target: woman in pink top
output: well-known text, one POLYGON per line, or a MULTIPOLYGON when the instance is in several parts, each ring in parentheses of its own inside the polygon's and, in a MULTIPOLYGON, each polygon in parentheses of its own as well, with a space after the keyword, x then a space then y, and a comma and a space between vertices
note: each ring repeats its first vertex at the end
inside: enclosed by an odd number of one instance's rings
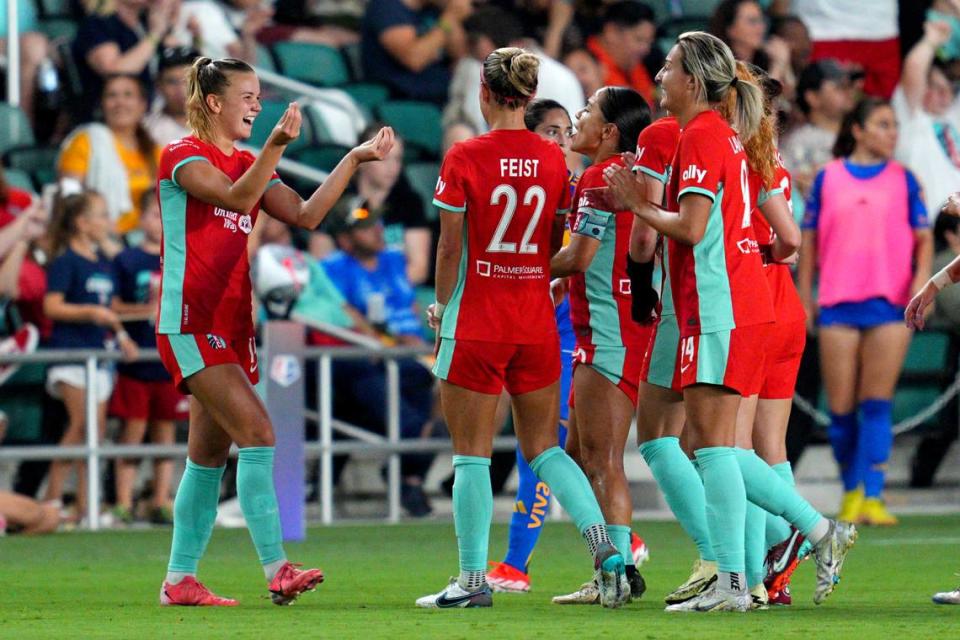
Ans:
POLYGON ((811 326, 818 317, 822 375, 831 412, 830 441, 843 478, 845 493, 838 520, 889 526, 897 522, 881 501, 886 465, 892 445, 892 399, 912 333, 900 321, 912 294, 919 290, 929 276, 933 246, 920 186, 912 173, 891 159, 897 140, 897 123, 889 102, 867 97, 846 116, 834 148, 835 160, 825 166, 816 176, 807 207, 797 285, 811 326), (812 294, 815 272, 819 282, 816 302, 812 294))

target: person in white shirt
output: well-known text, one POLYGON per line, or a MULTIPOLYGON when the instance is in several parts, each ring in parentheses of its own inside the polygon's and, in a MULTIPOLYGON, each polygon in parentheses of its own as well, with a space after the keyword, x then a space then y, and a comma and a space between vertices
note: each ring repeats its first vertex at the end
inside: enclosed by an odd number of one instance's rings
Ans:
POLYGON ((190 135, 191 131, 187 123, 186 111, 187 93, 187 74, 194 60, 200 56, 199 52, 191 47, 173 47, 162 50, 160 57, 156 87, 156 98, 150 112, 144 119, 144 126, 159 146, 164 146, 173 141, 190 135))

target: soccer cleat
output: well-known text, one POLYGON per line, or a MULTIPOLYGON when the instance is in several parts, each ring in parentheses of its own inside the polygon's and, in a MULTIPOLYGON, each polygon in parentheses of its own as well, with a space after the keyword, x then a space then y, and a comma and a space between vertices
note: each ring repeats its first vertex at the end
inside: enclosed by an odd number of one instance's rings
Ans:
POLYGON ((844 522, 848 522, 855 523, 859 521, 864 501, 864 493, 862 488, 858 488, 853 490, 845 492, 842 501, 840 510, 837 516, 837 520, 844 522))
POLYGON ((716 612, 748 612, 751 607, 750 594, 744 593, 739 595, 718 590, 715 581, 710 587, 701 593, 690 599, 677 604, 669 605, 664 609, 668 612, 695 612, 699 613, 716 612))
POLYGON ((160 592, 160 606, 226 606, 230 607, 238 605, 238 600, 217 596, 192 576, 185 576, 178 584, 163 583, 160 592))
POLYGON ((698 558, 693 565, 692 573, 687 580, 664 598, 665 603, 669 605, 682 603, 697 596, 714 584, 717 578, 717 567, 716 562, 702 560, 698 558))
POLYGON ((631 531, 631 551, 635 565, 638 569, 642 564, 648 560, 650 555, 649 550, 642 537, 641 537, 635 532, 631 531))
POLYGON ((467 608, 492 607, 492 591, 489 585, 485 583, 477 590, 472 592, 463 589, 456 578, 451 578, 447 586, 438 593, 422 597, 416 600, 416 606, 422 608, 436 608, 440 609, 451 608, 467 608))
POLYGON ((596 550, 594 557, 595 580, 599 589, 601 605, 608 608, 617 608, 628 602, 630 598, 630 585, 626 576, 624 558, 612 543, 606 542, 600 544, 596 550))
POLYGON ((867 498, 863 501, 859 516, 858 522, 865 525, 876 526, 894 526, 899 523, 898 519, 893 514, 889 512, 883 501, 877 498, 867 498))
POLYGON ((567 605, 595 605, 600 604, 600 592, 596 583, 592 580, 585 583, 576 591, 566 595, 556 596, 551 599, 554 604, 567 605))
POLYGON ((630 601, 640 599, 646 590, 646 584, 644 578, 636 568, 637 567, 627 567, 627 578, 630 588, 630 601))
POLYGON ((765 610, 769 609, 769 597, 766 587, 762 584, 758 584, 750 590, 750 598, 751 610, 765 610))
POLYGON ((960 605, 960 586, 956 590, 945 592, 941 592, 937 593, 932 596, 932 601, 937 604, 960 605))
POLYGON ((775 594, 768 592, 768 601, 770 605, 779 606, 788 606, 792 605, 792 599, 789 584, 780 591, 775 594))
POLYGON ((323 572, 319 569, 299 570, 301 564, 286 562, 276 573, 270 583, 268 588, 271 594, 272 603, 280 606, 292 604, 302 593, 315 590, 318 585, 323 582, 324 578, 323 572))
POLYGON ((504 562, 499 563, 491 563, 493 568, 488 572, 486 577, 488 584, 494 592, 517 593, 527 593, 530 589, 530 578, 527 574, 512 566, 504 562))
POLYGON ((819 605, 830 595, 840 580, 840 574, 845 557, 856 541, 857 531, 854 525, 846 522, 835 521, 830 521, 830 528, 828 533, 818 544, 813 547, 813 555, 816 566, 816 584, 814 596, 814 603, 819 605))
POLYGON ((764 580, 764 585, 767 590, 769 599, 773 600, 775 595, 788 588, 792 575, 802 558, 800 551, 806 541, 805 537, 796 529, 791 527, 791 534, 788 538, 771 548, 768 552, 765 563, 767 568, 767 574, 764 580))

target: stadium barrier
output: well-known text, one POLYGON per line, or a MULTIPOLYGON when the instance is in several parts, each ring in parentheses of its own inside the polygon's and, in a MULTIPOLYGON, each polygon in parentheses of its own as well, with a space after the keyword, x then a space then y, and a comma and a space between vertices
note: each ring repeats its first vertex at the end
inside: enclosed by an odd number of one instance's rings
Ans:
MULTIPOLYGON (((400 455, 404 453, 453 452, 450 440, 400 440, 400 378, 398 360, 432 355, 430 350, 398 347, 373 350, 356 347, 306 347, 302 354, 305 361, 317 361, 317 411, 302 410, 304 418, 318 424, 318 440, 304 442, 303 450, 306 460, 319 460, 321 521, 324 525, 334 522, 333 455, 343 453, 382 453, 388 457, 387 488, 388 522, 398 522, 401 516, 400 493, 400 455), (334 418, 332 410, 332 363, 342 359, 378 359, 386 362, 387 396, 384 400, 387 414, 387 428, 384 436, 334 418), (334 441, 335 432, 351 440, 334 441)), ((0 354, 0 363, 37 364, 57 364, 84 363, 88 383, 85 391, 87 426, 85 446, 40 445, 0 446, 0 461, 53 460, 85 460, 87 464, 87 524, 92 531, 98 529, 101 504, 101 461, 119 458, 187 457, 187 444, 165 445, 148 444, 132 445, 114 445, 100 442, 97 433, 96 371, 100 363, 114 363, 122 359, 120 352, 104 350, 43 350, 30 354, 0 354)), ((497 437, 494 442, 494 451, 512 451, 517 446, 515 437, 497 437)), ((156 350, 142 350, 137 361, 158 361, 156 350)), ((230 454, 236 456, 236 446, 230 454)))

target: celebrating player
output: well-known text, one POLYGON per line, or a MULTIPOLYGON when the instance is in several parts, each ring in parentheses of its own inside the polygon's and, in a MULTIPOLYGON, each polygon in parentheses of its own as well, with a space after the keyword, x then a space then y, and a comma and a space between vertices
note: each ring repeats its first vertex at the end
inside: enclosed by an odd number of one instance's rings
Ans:
POLYGON ((216 596, 196 580, 197 566, 212 533, 224 467, 232 442, 240 448, 236 482, 239 501, 275 604, 286 605, 324 580, 320 569, 299 570, 285 558, 273 478, 274 436, 270 418, 252 385, 259 379, 253 329, 247 239, 260 209, 285 223, 313 229, 322 221, 361 162, 382 159, 392 146, 393 132, 387 128, 347 154, 309 200, 304 201, 291 189, 282 184, 274 171, 285 147, 298 136, 302 116, 296 103, 291 104, 270 135, 258 158, 235 147, 235 142, 250 136, 252 125, 260 110, 260 84, 252 68, 240 60, 200 58, 194 63, 189 76, 188 121, 194 133, 165 147, 157 176, 163 229, 163 260, 157 333, 161 359, 182 392, 191 394, 188 458, 174 504, 174 531, 168 572, 160 593, 161 605, 235 606, 238 601, 216 596))
MULTIPOLYGON (((649 328, 634 322, 631 316, 632 299, 627 263, 634 217, 630 210, 617 210, 603 181, 603 170, 609 166, 623 166, 622 153, 632 150, 641 130, 650 123, 649 106, 641 95, 624 87, 603 87, 591 96, 586 107, 579 113, 572 148, 590 158, 591 164, 579 181, 574 200, 577 208, 571 224, 571 242, 551 259, 551 276, 569 280, 571 313, 576 337, 570 429, 567 451, 582 465, 604 512, 612 540, 625 559, 632 597, 639 598, 645 590, 645 582, 635 567, 631 547, 632 501, 622 459, 636 404, 639 373, 649 336, 649 328)), ((554 599, 558 604, 598 602, 598 586, 590 582, 572 595, 554 599)), ((653 245, 654 231, 644 224, 648 243, 653 245)))
POLYGON ((749 607, 744 564, 744 525, 747 499, 796 524, 815 546, 818 579, 814 599, 818 604, 833 590, 844 558, 855 537, 854 527, 825 520, 752 452, 734 449, 737 411, 742 397, 756 393, 764 347, 775 315, 750 222, 756 195, 751 196, 750 171, 740 136, 748 140, 758 128, 763 114, 763 96, 756 84, 738 80, 732 52, 718 39, 701 31, 681 34, 658 76, 663 92, 662 105, 677 118, 682 130, 668 188, 670 211, 663 210, 647 201, 642 184, 625 169, 605 168, 605 178, 620 201, 628 204, 635 214, 668 238, 666 255, 680 344, 668 366, 676 364, 671 387, 681 390, 690 438, 702 476, 708 534, 717 556, 718 578, 711 588, 684 603, 667 607, 679 611, 746 611, 749 607), (733 91, 735 102, 733 127, 715 109, 733 91))
POLYGON ((441 210, 441 233, 437 254, 437 301, 430 309, 432 326, 439 324, 437 361, 434 370, 441 381, 441 403, 453 439, 455 479, 452 502, 460 556, 460 574, 441 591, 416 600, 419 607, 436 608, 492 606, 492 594, 484 576, 493 503, 489 475, 497 400, 504 387, 511 394, 517 437, 532 470, 551 490, 572 517, 592 552, 603 605, 617 608, 630 597, 623 558, 610 541, 600 508, 581 469, 557 444, 560 360, 557 326, 549 292, 549 258, 560 246, 570 195, 563 150, 524 128, 524 108, 536 92, 539 58, 518 48, 495 49, 484 61, 481 80, 481 108, 491 132, 457 144, 446 154, 433 201, 441 210))

